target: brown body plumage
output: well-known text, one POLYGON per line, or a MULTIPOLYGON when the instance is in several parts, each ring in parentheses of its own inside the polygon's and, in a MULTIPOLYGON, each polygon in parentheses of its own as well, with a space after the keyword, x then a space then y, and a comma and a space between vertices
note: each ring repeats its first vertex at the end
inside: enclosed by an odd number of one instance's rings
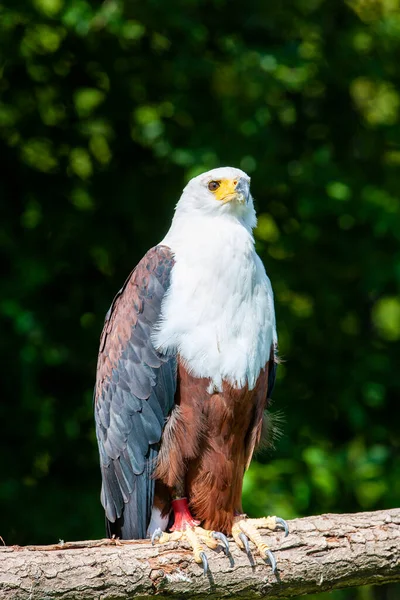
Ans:
POLYGON ((201 522, 205 528, 230 533, 234 516, 242 512, 241 494, 245 470, 260 439, 268 385, 268 366, 261 372, 257 384, 253 390, 234 388, 224 381, 222 391, 210 394, 207 390, 210 380, 191 376, 180 362, 178 368, 178 390, 175 400, 177 408, 165 427, 162 440, 162 450, 159 456, 155 477, 165 485, 156 487, 156 505, 165 513, 169 511, 171 492, 181 487, 189 500, 189 504, 193 517, 201 522))

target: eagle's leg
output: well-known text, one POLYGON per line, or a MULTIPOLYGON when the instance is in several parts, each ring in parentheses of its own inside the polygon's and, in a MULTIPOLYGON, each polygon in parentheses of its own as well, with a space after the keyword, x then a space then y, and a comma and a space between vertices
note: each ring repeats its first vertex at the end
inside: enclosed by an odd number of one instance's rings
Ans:
POLYGON ((227 538, 220 532, 206 530, 199 526, 199 522, 193 518, 189 510, 188 503, 186 498, 179 498, 172 501, 172 507, 174 511, 175 521, 171 529, 171 533, 163 532, 159 529, 155 530, 152 536, 152 545, 156 542, 163 544, 172 541, 184 540, 188 542, 192 548, 195 561, 199 564, 203 565, 204 574, 206 574, 208 569, 208 561, 202 545, 202 541, 208 547, 215 550, 221 543, 226 553, 229 553, 229 546, 227 538))
POLYGON ((274 573, 276 570, 276 562, 274 557, 267 544, 262 539, 258 529, 265 528, 272 530, 281 529, 285 530, 285 538, 289 532, 287 522, 278 517, 272 516, 255 519, 249 519, 244 515, 236 515, 232 529, 232 535, 237 545, 242 549, 249 553, 249 549, 248 538, 252 541, 263 558, 268 558, 274 573))
POLYGON ((171 526, 171 531, 179 531, 187 529, 189 527, 195 527, 200 525, 200 521, 194 519, 191 514, 189 508, 187 498, 181 497, 182 498, 177 498, 172 501, 172 508, 174 512, 174 523, 172 527, 171 526))

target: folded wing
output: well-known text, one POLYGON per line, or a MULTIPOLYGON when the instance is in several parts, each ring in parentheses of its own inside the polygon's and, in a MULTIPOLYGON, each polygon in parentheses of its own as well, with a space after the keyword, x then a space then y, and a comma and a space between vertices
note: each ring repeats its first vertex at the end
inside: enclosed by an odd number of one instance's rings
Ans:
POLYGON ((175 356, 164 356, 157 352, 152 343, 152 332, 160 316, 162 300, 168 289, 174 261, 170 249, 164 246, 157 246, 149 251, 136 267, 114 300, 106 318, 100 342, 95 393, 95 411, 96 431, 99 447, 102 478, 101 500, 106 514, 108 534, 127 539, 139 539, 145 537, 150 518, 154 495, 154 480, 152 476, 159 449, 159 445, 166 418, 174 406, 177 363, 175 356))

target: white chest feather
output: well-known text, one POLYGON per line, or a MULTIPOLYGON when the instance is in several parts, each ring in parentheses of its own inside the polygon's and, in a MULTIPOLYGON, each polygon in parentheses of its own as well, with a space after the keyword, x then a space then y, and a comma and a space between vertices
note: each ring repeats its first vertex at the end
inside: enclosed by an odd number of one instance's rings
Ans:
POLYGON ((250 389, 254 387, 260 371, 269 359, 271 346, 276 341, 275 318, 272 288, 261 261, 255 252, 252 234, 236 221, 204 219, 177 231, 172 228, 162 243, 170 247, 175 257, 170 288, 163 302, 161 319, 154 340, 155 346, 164 352, 178 352, 190 372, 197 376, 211 378, 211 386, 220 390, 223 379, 237 387, 243 387, 247 382, 250 389))

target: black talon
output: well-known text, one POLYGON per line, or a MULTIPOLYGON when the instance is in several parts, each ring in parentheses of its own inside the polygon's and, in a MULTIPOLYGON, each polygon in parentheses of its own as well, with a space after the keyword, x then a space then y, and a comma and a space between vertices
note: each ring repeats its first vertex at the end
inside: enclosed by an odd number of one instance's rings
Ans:
POLYGON ((249 554, 250 552, 249 542, 247 537, 244 533, 240 533, 238 536, 239 538, 242 542, 245 548, 246 553, 249 554))
POLYGON ((285 532, 285 537, 287 537, 289 533, 289 528, 287 523, 284 519, 277 517, 275 517, 276 525, 280 525, 285 532))
POLYGON ((206 575, 208 570, 208 561, 206 556, 204 552, 200 552, 200 556, 202 561, 203 567, 203 574, 206 575))
POLYGON ((163 532, 162 531, 160 528, 157 528, 152 535, 151 540, 153 547, 157 539, 158 541, 162 535, 163 532))
POLYGON ((276 569, 276 561, 274 556, 271 551, 267 549, 265 552, 266 558, 268 558, 272 568, 272 572, 275 573, 276 569))
POLYGON ((216 532, 214 531, 213 530, 212 535, 213 538, 221 541, 224 547, 225 553, 227 556, 229 553, 229 544, 227 539, 225 535, 220 532, 216 532))

